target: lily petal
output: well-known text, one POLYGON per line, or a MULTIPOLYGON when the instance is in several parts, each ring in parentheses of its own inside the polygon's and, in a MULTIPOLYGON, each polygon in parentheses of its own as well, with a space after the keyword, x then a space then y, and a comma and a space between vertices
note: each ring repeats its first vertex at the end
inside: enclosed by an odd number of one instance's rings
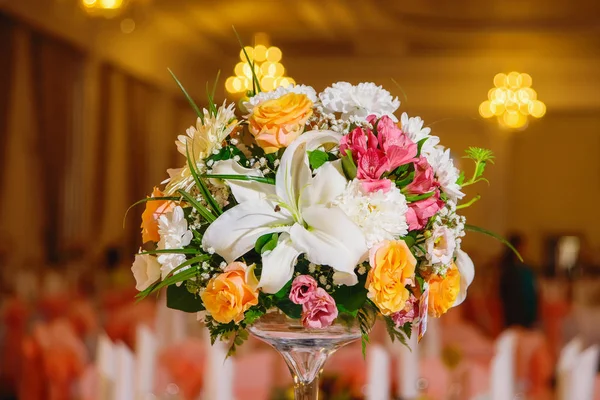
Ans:
POLYGON ((293 246, 290 239, 290 235, 286 233, 282 233, 279 238, 277 246, 271 251, 265 252, 262 257, 262 269, 261 278, 257 286, 261 288, 263 292, 271 294, 276 293, 292 278, 295 264, 298 257, 301 253, 293 246))
POLYGON ((466 299, 468 286, 471 284, 474 278, 475 272, 474 264, 468 254, 461 250, 457 250, 457 257, 455 263, 459 271, 460 275, 460 290, 457 296, 457 298, 453 306, 458 306, 466 299))
POLYGON ((276 187, 277 194, 286 204, 293 205, 297 205, 300 194, 304 187, 311 182, 311 174, 308 160, 307 151, 313 150, 322 145, 329 143, 338 145, 342 135, 332 131, 324 130, 322 131, 312 131, 306 132, 296 139, 292 143, 285 151, 281 159, 279 168, 276 175, 277 189, 276 187))
MULTIPOLYGON (((269 184, 252 181, 230 180, 225 179, 230 188, 237 202, 240 203, 251 200, 259 200, 275 194, 275 186, 269 184)), ((263 177, 261 170, 245 168, 235 161, 231 159, 227 160, 219 161, 212 167, 212 173, 226 175, 231 174, 235 175, 256 176, 263 177)))
POLYGON ((265 199, 258 201, 250 201, 242 203, 232 208, 221 215, 209 226, 204 235, 202 244, 204 248, 212 248, 230 264, 253 248, 257 239, 264 234, 275 232, 283 232, 288 230, 293 221, 288 211, 280 208, 270 200, 265 199))
POLYGON ((353 269, 363 260, 367 252, 366 242, 364 236, 359 227, 350 220, 343 211, 336 207, 327 207, 320 205, 315 205, 302 210, 302 217, 310 228, 310 231, 299 224, 295 224, 289 231, 293 243, 296 248, 306 254, 306 258, 311 262, 322 265, 328 265, 337 271, 353 275, 352 282, 356 283, 357 279, 353 269))
POLYGON ((311 184, 305 188, 301 195, 301 207, 306 207, 312 205, 320 204, 327 205, 345 190, 348 182, 343 173, 340 159, 335 161, 326 163, 318 169, 315 176, 312 180, 311 184))

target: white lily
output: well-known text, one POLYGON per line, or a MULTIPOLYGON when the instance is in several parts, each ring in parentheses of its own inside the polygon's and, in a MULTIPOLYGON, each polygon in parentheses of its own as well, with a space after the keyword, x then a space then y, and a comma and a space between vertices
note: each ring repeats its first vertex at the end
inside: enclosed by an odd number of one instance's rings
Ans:
MULTIPOLYGON (((292 277, 296 260, 301 253, 312 263, 331 266, 335 271, 336 283, 351 285, 358 283, 354 269, 367 253, 365 237, 358 226, 348 218, 342 210, 330 203, 346 188, 347 181, 341 169, 341 161, 329 162, 320 167, 313 178, 306 153, 328 143, 338 145, 341 135, 331 131, 311 131, 305 133, 292 143, 283 154, 276 176, 276 186, 255 182, 227 180, 239 204, 224 213, 209 226, 203 237, 203 248, 212 248, 229 263, 234 261, 251 250, 260 236, 276 232, 280 233, 276 248, 262 254, 262 273, 258 285, 265 293, 277 293, 292 277)), ((219 173, 242 173, 246 175, 257 174, 240 166, 222 162, 217 165, 219 173)))
POLYGON ((455 263, 458 269, 460 276, 460 289, 454 304, 453 303, 453 307, 460 305, 466 298, 468 286, 472 283, 475 273, 474 263, 473 262, 466 252, 459 249, 456 253, 456 259, 455 263))

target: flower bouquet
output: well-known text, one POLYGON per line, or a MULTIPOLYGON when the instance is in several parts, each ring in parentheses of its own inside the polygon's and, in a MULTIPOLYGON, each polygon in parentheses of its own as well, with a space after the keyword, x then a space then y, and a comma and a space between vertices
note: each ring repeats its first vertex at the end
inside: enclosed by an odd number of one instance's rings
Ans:
POLYGON ((419 339, 425 333, 427 317, 438 317, 465 299, 467 289, 474 277, 474 265, 460 246, 466 229, 484 230, 467 225, 458 211, 474 203, 479 197, 460 203, 465 198, 461 188, 482 181, 486 165, 494 161, 490 150, 469 147, 465 156, 476 165, 469 179, 455 167, 449 152, 419 117, 395 116, 401 102, 384 89, 372 83, 335 83, 318 94, 311 86, 295 85, 262 92, 257 79, 236 112, 236 104, 215 105, 213 92, 208 94, 208 109, 200 109, 173 75, 199 118, 175 143, 186 162, 181 168, 169 170, 164 189, 155 188, 151 196, 139 202, 147 206, 142 215, 143 248, 136 255, 132 268, 140 298, 166 287, 167 306, 187 312, 199 312, 213 340, 228 340, 232 353, 248 336, 248 331, 278 348, 298 376, 297 385, 312 386, 326 357, 339 346, 362 337, 364 349, 375 315, 384 319, 391 338, 405 343, 415 326, 419 339))

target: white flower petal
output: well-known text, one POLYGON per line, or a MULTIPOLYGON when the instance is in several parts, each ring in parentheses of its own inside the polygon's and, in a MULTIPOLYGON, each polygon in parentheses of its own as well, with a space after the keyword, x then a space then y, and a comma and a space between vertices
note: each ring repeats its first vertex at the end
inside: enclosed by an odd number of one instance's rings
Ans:
MULTIPOLYGON (((275 186, 270 184, 263 183, 252 181, 230 180, 225 180, 229 186, 237 202, 240 203, 250 200, 259 200, 275 194, 275 186)), ((245 168, 235 161, 231 159, 229 160, 219 161, 212 167, 212 174, 233 175, 258 176, 263 177, 261 170, 245 168)))
POLYGON ((212 248, 229 263, 234 261, 254 247, 256 240, 262 235, 273 232, 282 232, 288 230, 293 221, 288 211, 282 208, 275 211, 277 205, 270 200, 266 200, 244 202, 225 212, 210 225, 203 236, 203 245, 204 249, 212 248))
POLYGON ((318 204, 328 205, 338 196, 345 191, 347 184, 347 180, 344 176, 340 159, 333 162, 328 162, 319 168, 310 185, 305 188, 301 196, 301 206, 315 205, 318 204))
POLYGON ((265 252, 262 257, 262 267, 261 278, 257 286, 264 292, 272 294, 278 292, 292 277, 295 264, 298 257, 301 253, 292 244, 289 234, 283 232, 279 238, 277 246, 271 251, 265 252))
POLYGON ((161 277, 161 266, 156 257, 146 254, 136 254, 134 262, 131 268, 133 274, 136 281, 136 290, 141 291, 145 290, 147 288, 161 277))
POLYGON ((331 143, 338 145, 342 135, 332 131, 322 130, 324 131, 310 131, 303 134, 292 143, 285 151, 281 159, 280 165, 276 176, 277 188, 276 186, 277 195, 281 198, 283 202, 289 205, 297 205, 299 196, 301 192, 311 181, 311 173, 308 160, 307 151, 311 151, 324 144, 331 143))
POLYGON ((466 299, 468 286, 471 284, 474 279, 475 271, 474 264, 471 259, 466 252, 458 249, 456 253, 457 257, 455 263, 459 271, 460 275, 460 290, 456 300, 453 306, 458 306, 466 299))
POLYGON ((398 121, 394 114, 400 105, 398 98, 392 98, 391 94, 381 86, 378 86, 373 83, 361 83, 357 85, 353 85, 347 82, 337 82, 320 93, 319 97, 323 106, 327 112, 336 113, 342 113, 342 119, 348 119, 352 121, 365 121, 367 116, 373 114, 379 117, 387 114, 394 122, 398 121))
POLYGON ((328 265, 337 271, 354 275, 354 269, 365 256, 367 252, 367 248, 364 237, 359 227, 355 224, 338 207, 328 207, 316 205, 303 209, 302 216, 309 227, 309 230, 298 224, 294 225, 290 230, 290 236, 295 247, 305 253, 308 260, 316 264, 328 265))

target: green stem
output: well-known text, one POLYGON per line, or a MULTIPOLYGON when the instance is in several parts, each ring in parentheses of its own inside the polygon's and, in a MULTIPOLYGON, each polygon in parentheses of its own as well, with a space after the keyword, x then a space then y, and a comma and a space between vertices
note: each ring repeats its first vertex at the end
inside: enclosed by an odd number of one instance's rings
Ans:
POLYGON ((468 186, 477 182, 477 180, 476 182, 478 168, 481 162, 480 161, 476 161, 475 169, 472 178, 467 182, 462 184, 461 186, 464 187, 468 186))
POLYGON ((456 208, 457 210, 466 208, 470 206, 476 202, 476 201, 480 200, 481 196, 479 195, 477 195, 468 202, 464 204, 458 205, 456 208))

